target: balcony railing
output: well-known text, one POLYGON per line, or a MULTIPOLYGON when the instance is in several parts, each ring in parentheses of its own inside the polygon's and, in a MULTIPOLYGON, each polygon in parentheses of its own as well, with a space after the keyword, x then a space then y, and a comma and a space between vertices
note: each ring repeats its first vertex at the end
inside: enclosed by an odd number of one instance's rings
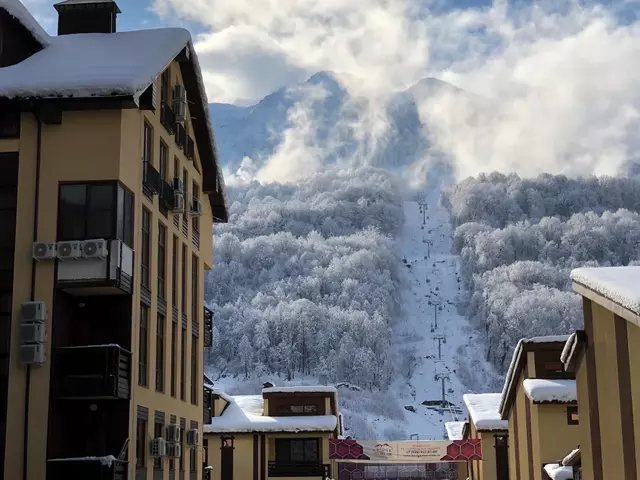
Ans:
POLYGON ((47 472, 46 476, 47 480, 127 480, 127 462, 119 461, 110 456, 103 457, 92 457, 49 459, 47 462, 47 472))
POLYGON ((160 172, 154 168, 154 167, 151 163, 147 161, 143 161, 143 188, 153 195, 161 194, 162 189, 162 185, 163 181, 160 172))
POLYGON ((53 385, 55 398, 60 399, 130 399, 131 363, 131 353, 117 345, 106 345, 67 347, 59 347, 54 349, 54 360, 53 385))
POLYGON ((184 148, 186 143, 187 134, 184 126, 180 124, 176 124, 175 139, 176 143, 179 147, 184 148))
POLYGON ((213 312, 204 306, 204 347, 211 347, 213 342, 213 335, 212 331, 213 323, 213 312))
POLYGON ((330 464, 297 463, 279 463, 270 461, 268 464, 268 473, 269 477, 315 477, 330 478, 330 464))
POLYGON ((160 115, 161 123, 170 134, 174 134, 176 125, 176 118, 175 114, 173 110, 169 104, 163 102, 161 106, 160 115))
POLYGON ((189 159, 193 160, 195 155, 195 144, 194 140, 191 136, 187 135, 184 148, 185 156, 189 159))
POLYGON ((162 186, 160 194, 160 202, 161 206, 168 210, 172 210, 174 207, 174 190, 172 186, 166 182, 162 180, 162 186))

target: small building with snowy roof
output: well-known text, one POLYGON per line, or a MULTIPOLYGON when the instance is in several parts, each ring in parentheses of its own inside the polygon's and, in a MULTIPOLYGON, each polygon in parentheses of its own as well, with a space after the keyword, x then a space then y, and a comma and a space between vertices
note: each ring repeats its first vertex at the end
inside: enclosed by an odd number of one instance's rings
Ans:
POLYGON ((502 419, 499 412, 499 406, 501 397, 501 393, 485 393, 483 394, 467 394, 463 395, 464 404, 469 413, 469 420, 465 426, 463 433, 463 438, 478 439, 482 440, 482 460, 476 460, 468 462, 468 477, 477 480, 508 480, 509 471, 508 454, 508 422, 502 419))
POLYGON ((640 266, 623 267, 579 268, 571 271, 572 289, 583 297, 584 329, 576 332, 568 341, 562 357, 566 371, 576 374, 580 424, 580 443, 582 478, 588 479, 640 478, 640 266))
MULTIPOLYGON (((465 431, 468 427, 468 422, 462 421, 455 421, 453 422, 445 422, 445 428, 447 433, 447 437, 450 441, 463 440, 465 431)), ((469 464, 461 462, 457 462, 453 464, 456 470, 458 479, 462 480, 466 478, 470 475, 468 465, 469 464)))
POLYGON ((575 376, 563 368, 561 355, 569 335, 530 338, 520 340, 516 347, 508 370, 498 408, 500 417, 508 423, 509 449, 509 478, 519 478, 523 480, 536 480, 545 479, 544 465, 558 463, 570 449, 579 443, 579 419, 575 376))
POLYGON ((272 386, 263 389, 259 395, 228 395, 215 389, 211 390, 211 415, 203 427, 205 447, 209 452, 207 461, 212 467, 210 480, 226 480, 281 477, 295 478, 300 477, 322 479, 331 478, 331 461, 329 457, 329 439, 341 436, 342 428, 336 388, 327 386, 296 386, 280 387, 272 386))

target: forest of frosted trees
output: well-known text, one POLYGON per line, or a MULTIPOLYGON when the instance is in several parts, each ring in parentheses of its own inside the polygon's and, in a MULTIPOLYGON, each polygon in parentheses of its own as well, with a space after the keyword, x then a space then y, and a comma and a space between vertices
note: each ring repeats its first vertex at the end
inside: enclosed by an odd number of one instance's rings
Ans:
POLYGON ((494 173, 465 180, 443 192, 442 201, 450 213, 454 230, 453 249, 460 256, 462 265, 461 276, 469 296, 465 309, 470 322, 484 334, 487 358, 502 374, 506 370, 514 346, 521 337, 570 333, 582 324, 582 308, 579 296, 571 292, 569 276, 571 269, 582 266, 609 266, 635 264, 640 258, 640 181, 620 178, 595 178, 569 179, 564 176, 542 175, 534 179, 522 179, 517 176, 494 173))
POLYGON ((390 173, 374 168, 361 168, 354 170, 331 170, 294 185, 263 185, 256 183, 230 189, 230 222, 216 227, 214 234, 214 269, 207 277, 205 285, 207 303, 214 311, 214 346, 207 351, 207 362, 218 374, 243 375, 277 374, 291 379, 309 373, 326 382, 344 381, 370 388, 383 388, 389 384, 393 369, 390 354, 390 330, 398 309, 398 259, 393 239, 403 223, 401 187, 390 173))

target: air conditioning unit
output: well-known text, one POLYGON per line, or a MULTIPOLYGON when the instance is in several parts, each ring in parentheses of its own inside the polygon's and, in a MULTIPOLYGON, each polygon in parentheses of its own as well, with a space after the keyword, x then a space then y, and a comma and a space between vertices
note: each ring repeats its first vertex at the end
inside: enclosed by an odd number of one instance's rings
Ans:
POLYGON ((169 457, 176 458, 180 458, 181 456, 181 443, 171 442, 166 444, 166 456, 169 457))
POLYGON ((199 433, 198 429, 191 429, 186 432, 186 442, 190 447, 194 447, 198 445, 199 441, 199 433))
POLYGON ((94 239, 90 240, 87 240, 82 243, 82 253, 84 258, 93 259, 103 259, 107 257, 108 253, 108 248, 106 240, 102 239, 94 239))
POLYGON ((183 179, 179 177, 175 177, 173 180, 173 185, 174 192, 178 192, 183 193, 184 191, 184 183, 183 179))
POLYGON ((45 342, 46 332, 45 325, 41 323, 34 324, 24 324, 20 325, 20 344, 30 344, 39 343, 41 344, 45 342))
POLYGON ((58 242, 57 247, 57 258, 62 261, 67 260, 73 260, 78 259, 82 257, 82 242, 76 241, 65 241, 63 242, 58 242))
POLYGON ((47 310, 45 302, 41 301, 35 301, 31 302, 26 302, 21 305, 21 323, 40 323, 44 322, 47 318, 47 310))
POLYGON ((56 243, 46 242, 34 242, 32 255, 34 259, 38 261, 56 259, 56 243))
POLYGON ((20 360, 23 365, 43 365, 46 360, 45 349, 43 344, 34 344, 30 345, 20 345, 20 360))
POLYGON ((169 424, 166 428, 166 441, 169 442, 180 442, 180 431, 181 429, 179 424, 169 424))
POLYGON ((185 209, 185 202, 184 197, 182 193, 174 193, 174 200, 173 205, 172 212, 177 213, 183 213, 185 209))
POLYGON ((162 438, 155 438, 150 441, 150 449, 149 447, 150 456, 155 458, 162 457, 166 456, 167 450, 167 442, 162 438))
POLYGON ((193 199, 190 212, 191 216, 201 216, 202 214, 202 203, 197 199, 193 199))

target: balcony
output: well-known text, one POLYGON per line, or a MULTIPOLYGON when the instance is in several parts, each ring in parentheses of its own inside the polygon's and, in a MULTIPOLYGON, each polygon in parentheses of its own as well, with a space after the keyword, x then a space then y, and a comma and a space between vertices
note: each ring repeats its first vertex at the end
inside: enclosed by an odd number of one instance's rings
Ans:
POLYGON ((164 102, 161 104, 160 117, 161 123, 168 132, 168 133, 173 134, 175 133, 176 121, 176 117, 174 112, 170 105, 164 102))
POLYGON ((185 128, 182 124, 176 124, 175 138, 176 144, 181 148, 185 148, 187 136, 185 128))
MULTIPOLYGON (((107 249, 91 257, 87 257, 84 253, 67 261, 59 261, 57 270, 56 287, 72 295, 120 295, 133 293, 134 253, 130 247, 120 240, 106 240, 107 249)), ((64 243, 85 245, 87 242, 58 242, 58 247, 64 243)))
POLYGON ((330 465, 326 464, 300 463, 279 463, 271 461, 268 464, 268 477, 312 477, 331 478, 330 465))
POLYGON ((173 210, 174 206, 174 191, 173 187, 163 180, 160 195, 160 205, 167 210, 173 210))
POLYGON ((59 399, 81 399, 85 400, 94 399, 129 399, 131 387, 131 353, 117 345, 104 345, 69 347, 59 347, 54 349, 53 358, 54 364, 53 380, 54 398, 59 399))
POLYGON ((143 161, 143 187, 146 193, 152 195, 158 195, 161 193, 163 181, 160 172, 154 168, 152 163, 147 161, 143 161))
POLYGON ((127 480, 127 462, 118 461, 112 456, 104 457, 90 457, 49 459, 47 462, 47 472, 46 476, 47 480, 127 480))
POLYGON ((205 306, 204 309, 204 347, 211 347, 213 342, 213 336, 212 332, 213 322, 213 312, 205 306))
POLYGON ((191 136, 187 135, 186 138, 184 149, 185 155, 188 159, 193 160, 195 155, 195 144, 194 140, 191 136))

